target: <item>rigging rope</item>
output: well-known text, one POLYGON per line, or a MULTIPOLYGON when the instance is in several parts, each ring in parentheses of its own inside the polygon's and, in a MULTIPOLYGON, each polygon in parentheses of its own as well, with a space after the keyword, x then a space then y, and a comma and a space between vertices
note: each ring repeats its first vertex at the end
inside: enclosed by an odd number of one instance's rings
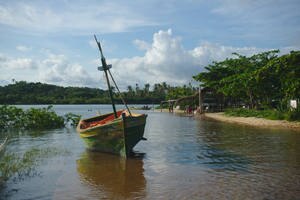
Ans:
POLYGON ((132 116, 131 112, 128 107, 119 89, 111 73, 109 69, 106 71, 108 71, 111 78, 115 86, 122 101, 128 111, 130 115, 131 116, 132 116))

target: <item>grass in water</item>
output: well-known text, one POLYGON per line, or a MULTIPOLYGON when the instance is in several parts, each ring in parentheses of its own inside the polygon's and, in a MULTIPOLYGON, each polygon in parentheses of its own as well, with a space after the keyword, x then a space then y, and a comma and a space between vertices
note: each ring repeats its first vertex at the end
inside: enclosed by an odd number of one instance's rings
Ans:
POLYGON ((36 167, 47 158, 53 157, 57 155, 68 155, 69 153, 68 151, 55 148, 47 148, 43 149, 33 148, 24 153, 23 155, 19 155, 15 153, 10 153, 3 155, 0 159, 0 186, 4 184, 8 179, 12 178, 16 181, 25 179, 27 177, 31 177, 37 175, 36 167))

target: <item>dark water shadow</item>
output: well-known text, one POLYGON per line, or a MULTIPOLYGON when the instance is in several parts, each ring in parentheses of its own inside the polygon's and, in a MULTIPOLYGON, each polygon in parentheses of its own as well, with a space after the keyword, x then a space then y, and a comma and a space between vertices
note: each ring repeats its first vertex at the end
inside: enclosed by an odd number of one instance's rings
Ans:
POLYGON ((125 159, 118 156, 104 153, 97 152, 85 151, 77 161, 77 171, 82 182, 84 184, 91 188, 102 197, 105 197, 109 199, 129 199, 138 197, 141 198, 145 197, 146 178, 144 177, 143 158, 145 154, 141 153, 136 153, 129 158, 125 159))

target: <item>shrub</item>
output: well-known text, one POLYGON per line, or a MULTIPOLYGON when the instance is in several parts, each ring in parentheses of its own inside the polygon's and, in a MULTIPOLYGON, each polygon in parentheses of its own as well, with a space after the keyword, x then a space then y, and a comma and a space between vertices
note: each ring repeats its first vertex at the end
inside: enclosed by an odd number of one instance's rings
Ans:
POLYGON ((60 128, 64 127, 66 123, 71 122, 71 125, 77 125, 77 124, 81 116, 70 113, 67 114, 63 117, 58 115, 52 110, 53 106, 49 106, 46 108, 31 108, 25 111, 21 109, 14 106, 9 106, 5 105, 0 107, 0 128, 3 129, 13 128, 20 129, 41 129, 60 128))
POLYGON ((300 121, 300 108, 298 108, 294 110, 288 112, 286 116, 286 120, 291 121, 300 121))

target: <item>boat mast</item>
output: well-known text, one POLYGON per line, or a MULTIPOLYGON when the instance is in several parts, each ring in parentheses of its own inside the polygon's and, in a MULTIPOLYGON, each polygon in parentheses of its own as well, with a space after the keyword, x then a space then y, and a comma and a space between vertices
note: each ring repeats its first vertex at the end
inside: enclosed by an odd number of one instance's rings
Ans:
POLYGON ((111 100, 114 113, 115 118, 119 117, 117 115, 117 114, 114 101, 113 95, 110 84, 107 72, 112 66, 113 65, 107 65, 105 58, 104 58, 100 42, 97 41, 96 35, 94 35, 94 37, 99 49, 101 57, 102 67, 98 67, 99 72, 100 71, 104 71, 108 87, 109 93, 111 100))

